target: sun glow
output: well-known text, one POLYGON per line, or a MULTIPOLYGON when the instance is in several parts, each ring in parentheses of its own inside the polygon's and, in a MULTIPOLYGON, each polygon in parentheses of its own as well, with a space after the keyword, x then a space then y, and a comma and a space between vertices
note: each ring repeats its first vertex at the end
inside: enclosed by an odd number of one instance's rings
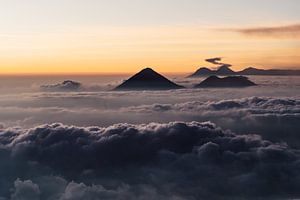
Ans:
POLYGON ((37 33, 17 35, 0 35, 0 48, 1 74, 28 73, 71 73, 130 73, 136 71, 145 66, 151 66, 162 72, 167 72, 182 73, 193 71, 200 66, 209 66, 204 60, 209 57, 219 56, 220 55, 233 65, 233 69, 240 69, 245 67, 254 65, 265 68, 291 66, 300 66, 300 61, 295 58, 300 56, 295 52, 300 52, 300 43, 292 40, 277 41, 276 39, 262 40, 258 38, 249 39, 235 33, 220 31, 209 27, 199 28, 184 26, 167 27, 164 26, 160 27, 125 27, 121 28, 107 27, 100 29, 86 28, 85 31, 79 30, 72 30, 59 33, 37 33))

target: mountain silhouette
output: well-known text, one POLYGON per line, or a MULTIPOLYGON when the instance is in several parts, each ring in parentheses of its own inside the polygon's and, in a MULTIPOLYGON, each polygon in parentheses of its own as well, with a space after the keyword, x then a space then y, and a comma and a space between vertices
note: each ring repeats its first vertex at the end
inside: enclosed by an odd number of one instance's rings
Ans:
POLYGON ((252 67, 249 67, 241 71, 238 71, 236 72, 230 69, 228 66, 224 65, 219 68, 220 69, 214 70, 209 70, 211 69, 205 67, 199 68, 196 72, 189 76, 189 77, 193 78, 194 77, 204 76, 217 75, 266 75, 281 76, 290 75, 295 76, 299 76, 300 74, 300 70, 294 70, 274 69, 267 69, 269 70, 260 69, 252 67))
POLYGON ((189 77, 193 78, 192 77, 204 76, 217 75, 234 75, 237 73, 230 69, 231 68, 227 65, 223 65, 216 70, 212 70, 206 67, 203 67, 199 68, 196 72, 189 76, 189 77))
POLYGON ((122 84, 116 87, 115 90, 162 90, 179 89, 184 87, 179 85, 178 85, 169 80, 152 69, 150 68, 146 68, 141 71, 122 83, 122 84))
POLYGON ((231 67, 227 65, 223 65, 217 69, 216 72, 218 75, 233 75, 235 72, 229 68, 231 67))
POLYGON ((262 69, 258 69, 253 67, 250 67, 238 72, 237 73, 237 74, 244 75, 276 75, 280 76, 289 75, 296 75, 296 76, 300 75, 300 70, 292 70, 274 69, 270 69, 266 70, 262 69))
POLYGON ((199 84, 195 86, 195 88, 199 88, 216 87, 222 88, 229 87, 244 87, 255 86, 256 84, 248 79, 247 77, 241 76, 230 76, 222 78, 220 78, 216 76, 210 76, 199 84))
POLYGON ((265 70, 259 69, 253 67, 249 67, 241 71, 237 72, 238 73, 242 75, 263 75, 265 72, 265 70))
POLYGON ((192 77, 201 76, 213 75, 214 73, 214 71, 209 69, 210 68, 204 67, 199 68, 194 74, 193 74, 188 77, 192 77))

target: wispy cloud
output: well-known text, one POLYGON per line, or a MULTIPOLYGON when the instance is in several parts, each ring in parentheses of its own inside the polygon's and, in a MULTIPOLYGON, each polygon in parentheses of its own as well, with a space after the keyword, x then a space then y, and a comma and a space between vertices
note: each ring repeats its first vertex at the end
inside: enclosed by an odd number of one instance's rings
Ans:
POLYGON ((265 37, 280 38, 300 38, 300 23, 298 24, 288 25, 280 26, 276 26, 270 27, 272 26, 258 27, 247 28, 237 29, 228 29, 231 31, 237 32, 247 36, 265 37))

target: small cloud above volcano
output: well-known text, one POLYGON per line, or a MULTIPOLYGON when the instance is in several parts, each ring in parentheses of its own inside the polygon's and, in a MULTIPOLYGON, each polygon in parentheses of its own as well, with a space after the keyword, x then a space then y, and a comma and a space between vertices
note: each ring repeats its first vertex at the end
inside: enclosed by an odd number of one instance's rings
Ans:
POLYGON ((217 57, 215 58, 211 58, 204 60, 206 61, 213 64, 219 65, 221 60, 223 59, 221 57, 217 57))
POLYGON ((205 60, 205 61, 215 65, 218 65, 220 67, 230 67, 233 65, 221 62, 223 58, 221 57, 216 57, 214 58, 210 58, 205 60))

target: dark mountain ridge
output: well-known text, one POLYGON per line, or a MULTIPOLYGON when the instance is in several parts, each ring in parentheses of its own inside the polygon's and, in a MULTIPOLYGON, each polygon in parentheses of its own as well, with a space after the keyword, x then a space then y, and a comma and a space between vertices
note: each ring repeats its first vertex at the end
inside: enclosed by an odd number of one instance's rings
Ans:
POLYGON ((275 69, 268 69, 268 70, 253 68, 254 67, 250 67, 238 72, 235 73, 242 75, 282 75, 282 76, 286 75, 290 75, 299 76, 300 74, 300 70, 293 70, 275 69))
POLYGON ((252 67, 247 68, 241 71, 238 71, 236 72, 232 70, 227 66, 225 65, 226 66, 221 66, 220 68, 216 70, 212 70, 206 67, 199 68, 196 72, 189 76, 190 77, 206 76, 213 75, 264 75, 283 76, 287 75, 296 76, 300 76, 300 70, 294 70, 274 69, 268 69, 270 70, 259 69, 252 67))
POLYGON ((241 76, 230 76, 222 78, 215 76, 210 76, 199 84, 194 87, 197 88, 201 88, 216 87, 220 88, 235 87, 244 87, 255 86, 256 84, 248 79, 247 77, 241 76))
POLYGON ((122 84, 116 87, 115 90, 119 91, 122 90, 162 90, 179 89, 184 87, 179 85, 175 83, 166 78, 152 69, 150 68, 146 68, 141 71, 122 83, 122 84))

